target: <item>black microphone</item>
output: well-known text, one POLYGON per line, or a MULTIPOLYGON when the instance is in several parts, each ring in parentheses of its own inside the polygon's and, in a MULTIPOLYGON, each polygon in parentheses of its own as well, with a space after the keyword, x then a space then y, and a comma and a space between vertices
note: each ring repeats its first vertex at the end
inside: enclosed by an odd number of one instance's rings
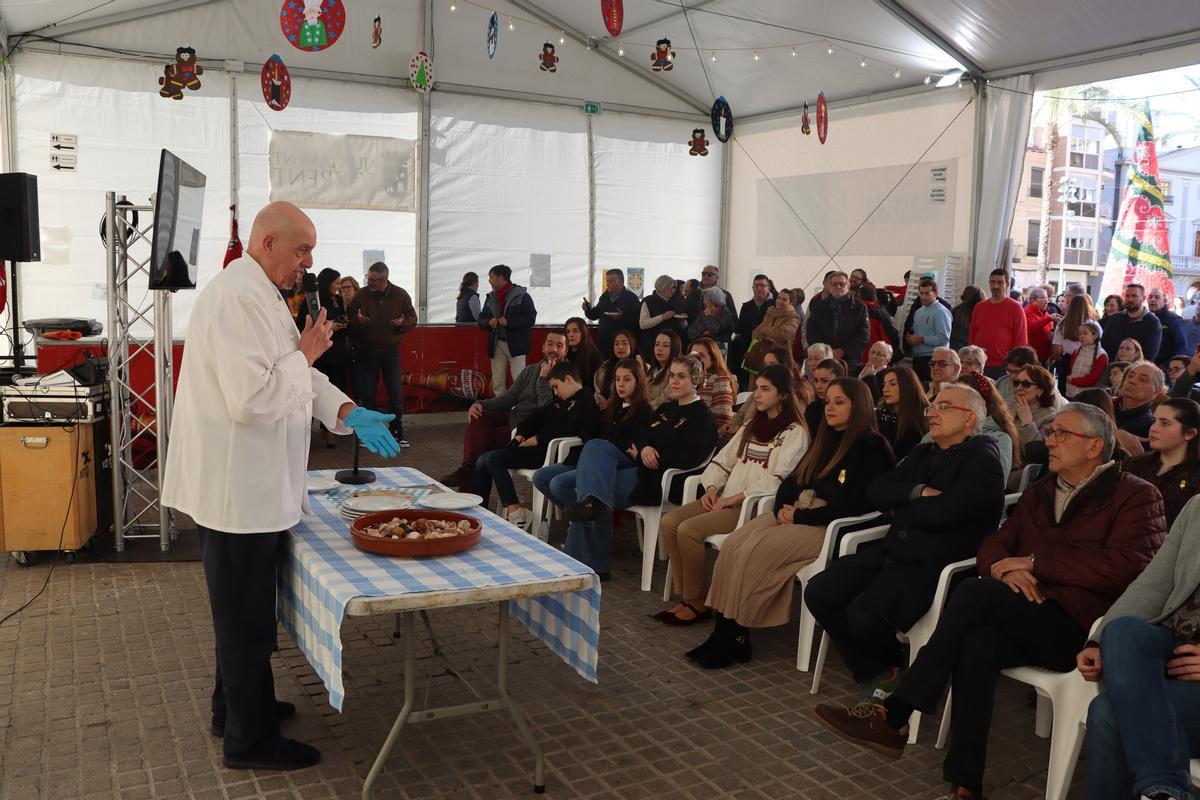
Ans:
POLYGON ((318 293, 318 281, 317 276, 310 272, 303 273, 302 285, 310 318, 311 317, 315 323, 320 311, 320 303, 318 293))

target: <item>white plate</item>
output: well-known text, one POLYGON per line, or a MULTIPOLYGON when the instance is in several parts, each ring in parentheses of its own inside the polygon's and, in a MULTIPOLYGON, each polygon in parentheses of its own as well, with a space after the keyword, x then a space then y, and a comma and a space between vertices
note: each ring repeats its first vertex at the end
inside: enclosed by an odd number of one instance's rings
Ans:
POLYGON ((307 478, 307 491, 310 493, 321 493, 329 491, 335 488, 339 485, 336 481, 318 478, 307 478))
POLYGON ((420 504, 429 508, 445 510, 456 510, 469 508, 483 504, 483 498, 477 494, 446 492, 448 493, 431 494, 421 499, 420 504))
POLYGON ((401 510, 411 506, 411 501, 394 496, 380 495, 368 495, 359 497, 353 497, 345 501, 343 508, 347 511, 361 514, 380 511, 401 510))

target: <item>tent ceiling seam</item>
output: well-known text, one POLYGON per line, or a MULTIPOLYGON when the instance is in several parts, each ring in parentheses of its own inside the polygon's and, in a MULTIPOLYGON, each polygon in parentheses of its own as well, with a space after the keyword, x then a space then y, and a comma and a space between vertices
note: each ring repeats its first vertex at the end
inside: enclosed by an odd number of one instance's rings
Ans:
POLYGON ((897 0, 875 0, 876 4, 890 13, 900 21, 930 43, 941 50, 944 54, 954 59, 972 75, 978 77, 984 73, 984 69, 976 62, 948 40, 930 24, 904 6, 897 0))
POLYGON ((130 22, 194 7, 206 5, 226 0, 168 0, 170 1, 158 4, 83 20, 78 22, 58 25, 54 24, 21 33, 32 33, 61 36, 91 31, 126 22, 130 22))
POLYGON ((1130 57, 1135 57, 1156 51, 1179 48, 1200 43, 1200 28, 1167 36, 1130 43, 1017 66, 1000 69, 984 73, 982 77, 988 80, 998 80, 1028 74, 1036 75, 1061 69, 1066 69, 1130 57))

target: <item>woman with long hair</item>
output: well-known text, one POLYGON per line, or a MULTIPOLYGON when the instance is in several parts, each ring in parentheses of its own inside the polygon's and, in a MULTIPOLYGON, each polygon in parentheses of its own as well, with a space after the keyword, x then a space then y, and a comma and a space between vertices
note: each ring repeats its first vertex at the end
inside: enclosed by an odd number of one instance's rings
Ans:
POLYGON ((1103 312, 1099 320, 1102 328, 1109 318, 1119 313, 1123 307, 1123 301, 1121 296, 1116 294, 1110 294, 1104 298, 1102 306, 1103 312))
POLYGON ((668 625, 689 625, 708 617, 704 587, 707 565, 705 538, 732 531, 738 522, 742 502, 747 496, 774 492, 782 480, 793 471, 810 442, 792 386, 792 378, 784 367, 776 365, 764 368, 756 377, 753 402, 757 412, 718 453, 701 476, 704 495, 669 512, 661 519, 660 534, 671 557, 674 590, 683 598, 678 605, 654 616, 668 625))
POLYGON ((1014 390, 1014 407, 1021 447, 1042 440, 1042 426, 1051 421, 1057 413, 1067 401, 1059 394, 1052 375, 1044 368, 1036 365, 1027 365, 1014 375, 1011 382, 1014 390))
MULTIPOLYGON (((1019 482, 1019 477, 1024 464, 1024 459, 1020 446, 1017 428, 1006 403, 991 381, 980 372, 961 375, 957 382, 976 390, 984 400, 988 416, 983 420, 978 433, 990 437, 996 444, 1004 474, 1009 477, 1009 485, 1014 485, 1014 481, 1019 482)), ((927 436, 925 441, 931 440, 927 436)))
MULTIPOLYGON (((1071 401, 1083 403, 1099 408, 1114 421, 1114 426, 1116 421, 1116 411, 1112 396, 1104 389, 1095 387, 1080 391, 1071 401)), ((1116 432, 1116 443, 1126 459, 1133 458, 1141 455, 1146 451, 1141 441, 1138 437, 1117 427, 1116 432)))
POLYGON ((929 430, 925 412, 930 402, 920 381, 913 369, 903 366, 886 368, 881 374, 881 397, 876 408, 876 418, 879 431, 890 443, 896 460, 901 461, 929 430))
POLYGON ((1070 297, 1066 311, 1052 338, 1051 361, 1057 362, 1064 356, 1071 356, 1080 346, 1079 329, 1086 321, 1096 321, 1098 316, 1087 295, 1083 294, 1077 294, 1070 297))
POLYGON ((651 406, 655 408, 670 399, 669 382, 669 367, 671 362, 681 355, 682 343, 680 337, 674 331, 664 330, 655 336, 652 348, 648 354, 647 365, 648 375, 647 396, 651 406))
MULTIPOLYGON (((784 347, 774 347, 765 353, 762 360, 762 366, 782 365, 792 376, 794 391, 802 413, 815 397, 815 392, 810 382, 804 378, 794 360, 790 348, 784 347)), ((732 436, 753 417, 757 410, 752 399, 745 402, 734 414, 730 421, 725 424, 719 432, 721 439, 732 436)))
POLYGON ((479 282, 479 277, 477 273, 469 270, 462 278, 456 300, 456 324, 476 324, 481 311, 481 307, 478 290, 479 282))
MULTIPOLYGON (((608 398, 595 437, 611 445, 620 453, 625 453, 636 441, 654 413, 647 399, 645 370, 639 360, 625 359, 615 363, 608 398)), ((571 556, 590 566, 603 577, 609 572, 609 555, 611 540, 611 527, 595 526, 590 530, 582 526, 570 525, 564 549, 571 556)), ((576 501, 577 468, 581 455, 581 448, 572 451, 564 463, 541 467, 532 475, 532 483, 554 505, 563 508, 576 501)), ((636 466, 630 457, 616 459, 616 469, 632 469, 636 466)))
POLYGON ((824 417, 812 443, 791 476, 781 482, 775 496, 775 513, 762 515, 730 534, 720 549, 706 603, 715 614, 714 629, 706 641, 686 654, 706 668, 722 668, 736 661, 746 662, 752 658, 749 629, 782 625, 789 620, 796 572, 819 555, 829 523, 835 519, 862 514, 871 510, 866 501, 868 483, 895 465, 889 444, 877 431, 872 397, 865 384, 854 378, 835 378, 827 388, 824 417))
POLYGON ((1162 494, 1168 526, 1172 525, 1184 506, 1200 490, 1200 404, 1186 398, 1171 398, 1158 404, 1154 411, 1155 420, 1151 427, 1148 440, 1151 451, 1126 462, 1125 470, 1155 485, 1162 494))
POLYGON ((719 428, 731 419, 733 414, 734 388, 736 381, 728 369, 720 350, 712 338, 700 338, 692 342, 689 347, 689 354, 699 358, 704 366, 706 375, 703 385, 698 388, 698 394, 708 405, 719 428))
POLYGON ((969 284, 963 290, 960 296, 960 302, 952 309, 952 324, 949 345, 952 349, 958 350, 969 344, 969 332, 971 319, 975 306, 985 298, 981 288, 969 284))
POLYGON ((589 328, 586 320, 580 317, 571 317, 566 321, 564 328, 566 332, 568 349, 566 359, 576 365, 584 385, 590 388, 593 382, 595 373, 603 359, 599 350, 592 341, 589 328))
POLYGON ((612 348, 613 355, 602 363, 595 373, 594 386, 597 407, 602 411, 606 410, 612 393, 612 385, 616 366, 621 362, 627 359, 631 359, 642 365, 645 372, 645 366, 638 352, 637 338, 630 332, 626 330, 619 330, 614 335, 612 348))
POLYGON ((1143 351, 1142 345, 1138 340, 1131 338, 1125 338, 1120 342, 1117 353, 1116 361, 1121 362, 1125 362, 1131 364, 1146 360, 1143 351))
POLYGON ((611 539, 611 516, 613 511, 636 505, 656 505, 662 502, 661 479, 667 468, 695 469, 711 456, 716 443, 716 426, 708 406, 699 397, 696 390, 705 378, 703 366, 697 358, 682 356, 671 360, 668 370, 671 399, 659 406, 625 450, 605 439, 592 439, 585 444, 579 459, 576 477, 576 502, 566 505, 565 514, 569 521, 589 528, 577 532, 576 541, 589 540, 580 553, 593 559, 585 562, 604 578, 608 571, 608 543, 611 539))
POLYGON ((847 376, 847 371, 845 363, 838 359, 829 358, 822 361, 811 370, 810 375, 814 390, 815 397, 805 410, 806 423, 811 431, 818 430, 824 417, 824 408, 827 390, 834 380, 847 376))

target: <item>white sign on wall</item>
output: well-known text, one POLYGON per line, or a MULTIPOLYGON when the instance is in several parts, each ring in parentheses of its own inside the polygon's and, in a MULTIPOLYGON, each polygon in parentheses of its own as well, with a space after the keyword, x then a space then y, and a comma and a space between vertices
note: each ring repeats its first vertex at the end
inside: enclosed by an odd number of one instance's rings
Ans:
POLYGON ((271 201, 288 201, 302 207, 338 209, 361 209, 410 212, 415 210, 414 186, 415 182, 415 141, 395 138, 284 131, 274 131, 271 136, 269 153, 271 201))

